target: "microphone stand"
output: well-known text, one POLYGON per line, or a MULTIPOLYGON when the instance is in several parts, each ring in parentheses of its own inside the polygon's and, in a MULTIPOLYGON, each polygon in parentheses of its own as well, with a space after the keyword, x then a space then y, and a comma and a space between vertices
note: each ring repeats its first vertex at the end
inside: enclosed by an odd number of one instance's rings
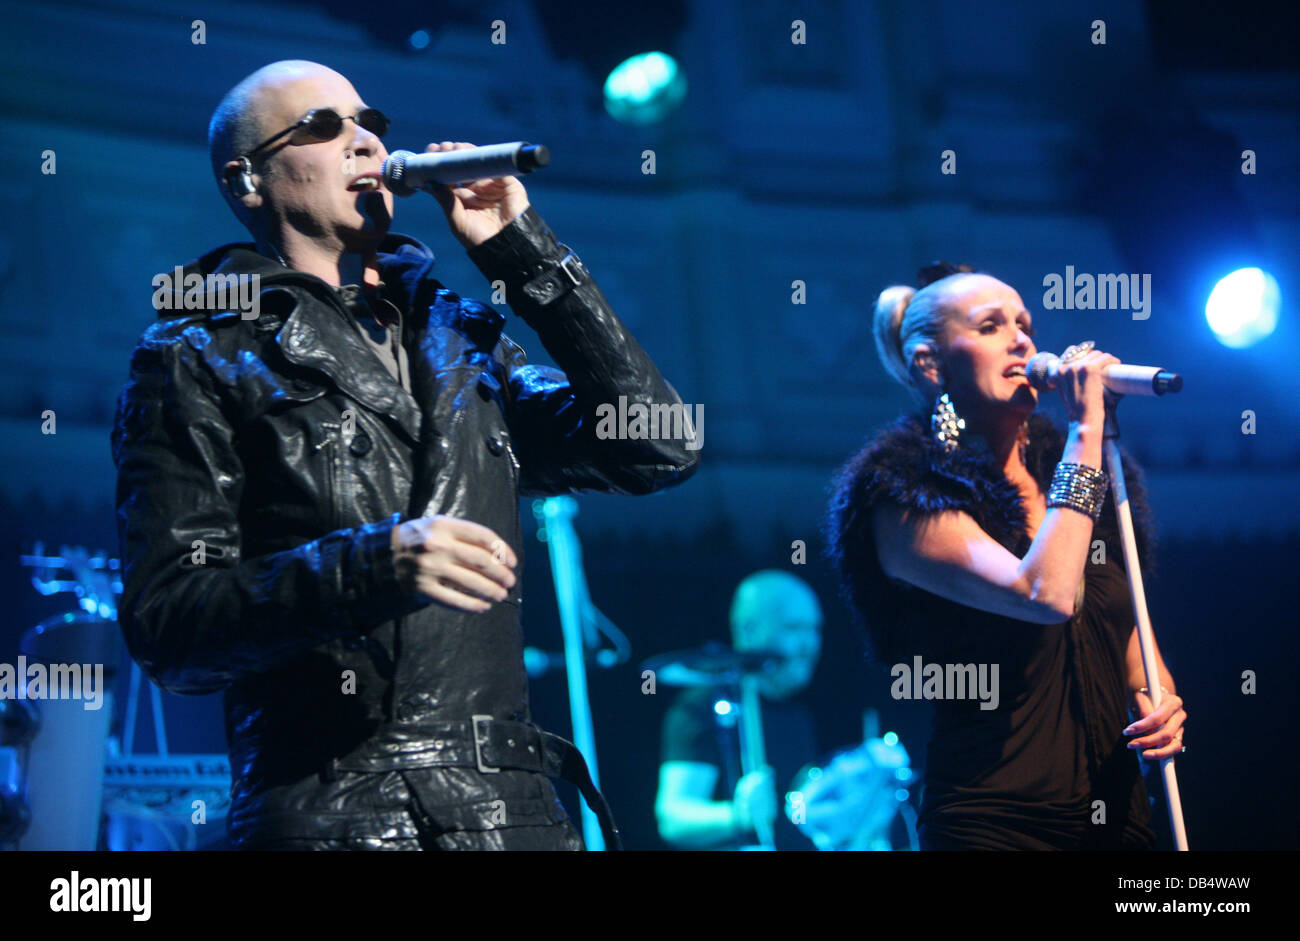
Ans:
MULTIPOLYGON (((761 714, 759 680, 753 672, 744 672, 741 677, 740 684, 742 697, 740 742, 741 746, 742 773, 746 775, 761 771, 767 762, 761 714)), ((756 849, 767 851, 774 851, 774 822, 765 820, 754 821, 759 844, 756 849)))
MULTIPOLYGON (((1107 404, 1104 432, 1104 453, 1110 480, 1135 618, 1147 689, 1154 708, 1158 709, 1163 697, 1156 658, 1156 646, 1147 606, 1123 468, 1117 443, 1120 433, 1115 411, 1120 395, 1107 404)), ((1160 759, 1161 771, 1176 851, 1188 851, 1188 846, 1173 756, 1160 759)))
MULTIPOLYGON (((583 627, 583 611, 587 603, 586 584, 578 538, 572 521, 578 512, 577 502, 570 496, 547 498, 534 504, 534 513, 541 523, 540 537, 547 543, 564 641, 565 661, 574 743, 587 762, 592 782, 596 788, 600 787, 596 756, 594 731, 586 671, 585 653, 587 645, 583 627)), ((584 800, 581 807, 583 837, 589 851, 600 851, 606 848, 598 817, 584 800)))

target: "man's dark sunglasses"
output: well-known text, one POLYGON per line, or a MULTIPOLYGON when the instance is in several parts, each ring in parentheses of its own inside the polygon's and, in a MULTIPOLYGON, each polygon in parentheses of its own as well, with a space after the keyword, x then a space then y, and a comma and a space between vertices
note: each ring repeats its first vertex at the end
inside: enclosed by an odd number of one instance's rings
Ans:
POLYGON ((293 135, 288 143, 296 145, 323 142, 335 139, 342 131, 344 121, 349 118, 364 129, 381 138, 388 130, 390 121, 382 112, 372 108, 363 109, 354 116, 341 116, 331 108, 313 110, 299 121, 263 142, 242 156, 251 157, 287 135, 293 135))

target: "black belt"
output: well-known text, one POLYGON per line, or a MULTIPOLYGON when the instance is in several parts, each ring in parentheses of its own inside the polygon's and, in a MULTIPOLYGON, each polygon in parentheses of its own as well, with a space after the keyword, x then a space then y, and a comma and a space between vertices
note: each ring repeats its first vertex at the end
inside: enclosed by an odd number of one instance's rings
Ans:
POLYGON ((558 777, 576 786, 598 819, 607 847, 617 851, 623 847, 607 801, 593 782, 584 757, 572 742, 530 724, 475 714, 470 720, 448 720, 408 723, 383 727, 373 739, 355 753, 332 761, 335 770, 369 773, 431 767, 455 767, 474 768, 487 775, 506 769, 539 772, 553 778, 558 777))

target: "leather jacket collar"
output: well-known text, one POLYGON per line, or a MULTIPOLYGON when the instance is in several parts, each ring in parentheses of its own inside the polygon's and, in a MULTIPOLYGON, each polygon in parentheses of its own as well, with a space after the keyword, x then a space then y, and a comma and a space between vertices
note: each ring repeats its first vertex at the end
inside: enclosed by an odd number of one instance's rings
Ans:
MULTIPOLYGON (((221 246, 184 266, 184 274, 259 274, 260 282, 259 302, 263 320, 255 329, 260 332, 278 329, 274 339, 288 362, 324 374, 342 391, 371 412, 396 424, 412 443, 420 439, 421 411, 414 397, 395 381, 359 336, 335 289, 314 275, 292 270, 258 252, 254 243, 233 243, 221 246)), ((434 254, 422 243, 405 235, 389 234, 381 244, 378 259, 386 296, 403 312, 434 299, 425 297, 438 283, 426 275, 435 263, 434 254)))

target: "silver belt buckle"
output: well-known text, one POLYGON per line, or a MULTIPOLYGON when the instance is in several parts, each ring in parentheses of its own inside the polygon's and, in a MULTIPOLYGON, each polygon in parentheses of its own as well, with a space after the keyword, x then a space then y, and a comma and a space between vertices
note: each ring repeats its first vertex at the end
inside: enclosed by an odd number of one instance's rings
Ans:
POLYGON ((493 716, 482 714, 473 714, 472 722, 476 762, 478 770, 482 773, 499 773, 501 768, 485 765, 482 756, 482 744, 487 741, 486 733, 480 738, 479 724, 481 720, 487 722, 493 721, 493 716))

